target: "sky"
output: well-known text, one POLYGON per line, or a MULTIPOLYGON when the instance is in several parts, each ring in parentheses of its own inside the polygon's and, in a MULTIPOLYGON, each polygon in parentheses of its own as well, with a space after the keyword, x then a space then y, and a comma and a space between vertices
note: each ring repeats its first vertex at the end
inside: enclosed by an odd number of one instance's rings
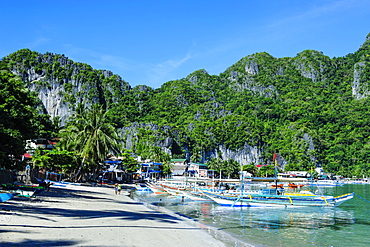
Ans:
POLYGON ((354 52, 361 46, 370 30, 370 0, 186 0, 32 0, 0 0, 0 59, 23 48, 42 53, 50 52, 64 55, 73 61, 89 64, 95 69, 109 70, 118 75, 132 86, 143 85, 158 88, 167 81, 183 79, 196 70, 203 69, 212 75, 218 75, 242 58, 260 52, 266 52, 277 58, 286 57, 294 57, 303 50, 317 50, 330 57, 341 57, 354 52))

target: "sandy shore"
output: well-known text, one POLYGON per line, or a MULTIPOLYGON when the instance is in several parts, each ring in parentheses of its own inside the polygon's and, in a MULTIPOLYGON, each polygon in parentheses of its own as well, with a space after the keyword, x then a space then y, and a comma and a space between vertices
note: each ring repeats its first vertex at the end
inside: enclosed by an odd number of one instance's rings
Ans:
POLYGON ((120 195, 115 195, 113 189, 108 187, 71 186, 67 188, 51 188, 50 192, 44 191, 34 199, 22 198, 16 198, 0 204, 0 245, 13 246, 131 246, 145 247, 190 246, 198 247, 205 246, 229 246, 226 242, 218 240, 199 224, 197 225, 191 224, 177 215, 158 212, 132 200, 125 189, 120 195))

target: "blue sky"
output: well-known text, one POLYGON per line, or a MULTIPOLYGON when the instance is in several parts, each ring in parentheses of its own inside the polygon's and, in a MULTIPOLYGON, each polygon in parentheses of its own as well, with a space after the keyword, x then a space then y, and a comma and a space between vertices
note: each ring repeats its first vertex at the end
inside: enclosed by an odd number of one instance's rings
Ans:
POLYGON ((15 0, 0 0, 0 28, 2 34, 0 40, 0 59, 20 49, 27 48, 41 53, 50 52, 64 55, 76 62, 86 63, 97 69, 105 69, 119 75, 132 86, 143 85, 158 88, 167 81, 180 79, 199 69, 205 69, 210 75, 218 75, 243 57, 259 52, 267 52, 275 57, 293 57, 303 50, 310 49, 321 51, 329 57, 340 57, 356 51, 365 40, 366 36, 370 31, 370 1, 365 0, 193 0, 72 0, 15 0))

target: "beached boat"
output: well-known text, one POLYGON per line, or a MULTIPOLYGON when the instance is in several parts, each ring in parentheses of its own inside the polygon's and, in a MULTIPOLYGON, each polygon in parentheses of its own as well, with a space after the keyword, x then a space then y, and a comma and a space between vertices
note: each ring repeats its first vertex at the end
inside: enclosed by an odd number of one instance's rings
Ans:
POLYGON ((62 181, 55 181, 47 179, 40 179, 35 177, 35 178, 39 183, 40 186, 44 186, 44 188, 46 184, 46 186, 55 187, 62 187, 75 186, 79 186, 82 184, 78 183, 62 181))
POLYGON ((17 189, 19 190, 15 190, 14 192, 16 196, 23 197, 35 197, 35 194, 36 190, 29 190, 17 189))
POLYGON ((144 184, 136 184, 135 189, 137 192, 151 192, 150 188, 144 184))
POLYGON ((14 196, 23 197, 33 197, 37 194, 41 192, 43 189, 44 188, 37 185, 33 185, 19 184, 15 183, 13 184, 2 184, 1 187, 4 192, 12 193, 14 196))
POLYGON ((13 198, 14 196, 14 194, 12 193, 4 192, 0 192, 0 202, 4 202, 8 200, 13 198))
POLYGON ((238 196, 224 195, 220 193, 215 193, 204 191, 202 192, 217 203, 222 206, 235 207, 291 207, 312 206, 329 207, 333 206, 337 206, 346 201, 354 197, 354 193, 350 193, 339 196, 333 197, 335 196, 321 195, 315 194, 309 191, 293 192, 286 192, 274 189, 262 189, 257 193, 251 194, 245 194, 238 196))

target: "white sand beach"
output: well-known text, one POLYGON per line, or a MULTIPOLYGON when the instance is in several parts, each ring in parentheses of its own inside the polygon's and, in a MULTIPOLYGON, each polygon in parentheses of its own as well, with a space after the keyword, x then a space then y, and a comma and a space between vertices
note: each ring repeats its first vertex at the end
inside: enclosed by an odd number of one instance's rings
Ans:
POLYGON ((206 227, 203 228, 201 224, 195 225, 173 214, 162 213, 148 208, 130 198, 127 191, 123 190, 121 195, 115 195, 112 187, 71 186, 67 188, 51 188, 49 192, 45 190, 34 199, 24 198, 16 198, 0 204, 0 246, 7 246, 120 246, 155 247, 192 246, 196 247, 209 246, 227 246, 224 241, 218 240, 208 232, 206 227))

